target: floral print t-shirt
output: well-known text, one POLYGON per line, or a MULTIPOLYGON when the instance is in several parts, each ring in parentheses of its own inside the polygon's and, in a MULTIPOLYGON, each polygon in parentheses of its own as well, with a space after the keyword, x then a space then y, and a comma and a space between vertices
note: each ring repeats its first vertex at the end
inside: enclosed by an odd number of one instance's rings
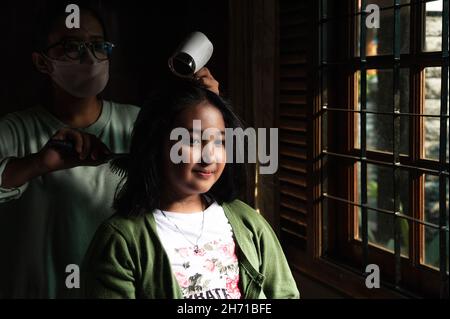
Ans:
POLYGON ((232 230, 230 225, 221 206, 215 201, 204 212, 182 213, 155 210, 154 214, 156 222, 158 235, 162 243, 171 263, 172 270, 182 290, 184 298, 191 299, 239 299, 241 295, 238 285, 239 281, 239 270, 232 230))

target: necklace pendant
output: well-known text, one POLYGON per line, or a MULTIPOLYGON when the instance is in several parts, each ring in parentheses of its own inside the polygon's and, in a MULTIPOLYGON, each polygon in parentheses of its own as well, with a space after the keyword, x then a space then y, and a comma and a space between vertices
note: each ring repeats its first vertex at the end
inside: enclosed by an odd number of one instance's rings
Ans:
POLYGON ((195 245, 194 248, 194 252, 196 255, 199 251, 198 245, 195 245))

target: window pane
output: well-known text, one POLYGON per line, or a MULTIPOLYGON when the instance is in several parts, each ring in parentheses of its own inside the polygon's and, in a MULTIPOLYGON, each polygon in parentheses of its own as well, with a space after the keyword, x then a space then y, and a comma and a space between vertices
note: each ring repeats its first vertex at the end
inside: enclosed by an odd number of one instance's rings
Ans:
POLYGON ((356 149, 360 149, 360 131, 361 127, 360 118, 361 117, 359 113, 356 113, 353 115, 354 119, 354 146, 356 149))
MULTIPOLYGON (((425 93, 424 114, 440 115, 440 108, 441 100, 440 102, 441 88, 441 68, 437 67, 432 67, 424 69, 425 84, 424 95, 425 93)), ((424 133, 424 157, 430 159, 439 160, 439 144, 440 122, 438 118, 423 117, 424 133)))
MULTIPOLYGON (((369 69, 367 72, 367 87, 366 92, 367 100, 366 104, 367 110, 375 112, 384 112, 393 113, 393 69, 369 69)), ((367 129, 367 149, 393 153, 393 115, 385 115, 367 114, 366 131, 367 129)), ((409 100, 409 69, 402 68, 400 71, 400 107, 401 113, 410 113, 409 100)), ((400 121, 400 150, 401 154, 409 154, 409 116, 401 116, 400 121)), ((355 147, 360 148, 360 122, 359 118, 355 118, 355 147)), ((357 83, 358 101, 356 105, 358 111, 361 107, 361 85, 360 72, 358 71, 356 75, 357 79, 357 83)), ((359 116, 357 113, 354 117, 359 116)))
POLYGON ((442 0, 434 0, 436 1, 427 2, 425 5, 424 15, 425 27, 423 46, 424 51, 442 51, 442 12, 443 4, 442 0))
MULTIPOLYGON (((385 10, 380 10, 380 28, 367 28, 366 37, 366 56, 385 55, 393 54, 394 26, 394 9, 389 9, 385 10)), ((400 8, 400 52, 404 54, 409 53, 410 27, 410 6, 400 8)), ((359 57, 360 43, 360 31, 361 15, 356 15, 355 32, 355 55, 359 57)), ((378 4, 380 8, 394 5, 392 1, 367 1, 367 5, 372 4, 378 4)), ((409 1, 401 1, 404 3, 409 3, 409 1)))
MULTIPOLYGON (((393 69, 367 69, 367 86, 366 90, 367 102, 366 104, 367 110, 382 112, 393 112, 393 69)), ((409 69, 401 68, 400 73, 399 86, 400 84, 400 107, 402 113, 409 113, 409 69)), ((357 73, 358 97, 357 109, 359 110, 361 106, 361 75, 359 70, 357 73)))
MULTIPOLYGON (((424 216, 424 221, 439 225, 439 177, 434 175, 425 175, 424 186, 425 199, 424 216)), ((424 258, 423 262, 428 265, 434 267, 439 268, 439 230, 431 227, 426 226, 423 227, 424 235, 424 258)), ((447 178, 446 187, 446 223, 448 228, 449 222, 449 183, 447 178)), ((447 233, 447 248, 448 246, 448 231, 447 233)), ((447 256, 447 265, 448 263, 448 254, 447 256)))
MULTIPOLYGON (((441 75, 442 67, 429 67, 424 69, 424 102, 423 113, 431 115, 440 115, 441 109, 441 75)), ((439 148, 440 126, 440 118, 423 117, 423 127, 424 145, 423 156, 428 159, 439 160, 439 148)), ((447 162, 448 160, 449 152, 448 145, 447 148, 447 162)), ((447 123, 447 146, 448 144, 448 125, 447 123)), ((449 114, 449 109, 447 105, 447 114, 449 114)))
POLYGON ((425 202, 424 221, 432 223, 439 224, 439 177, 434 175, 430 175, 426 174, 424 182, 425 194, 425 202))
MULTIPOLYGON (((393 169, 389 167, 367 164, 367 192, 368 206, 370 207, 394 211, 393 186, 393 169)), ((368 209, 368 231, 369 243, 379 246, 394 252, 394 217, 374 210, 368 209)), ((400 170, 400 183, 402 187, 397 186, 396 190, 400 190, 400 212, 409 216, 409 173, 404 170, 400 170)), ((404 219, 399 219, 400 226, 401 250, 401 255, 409 256, 408 246, 409 248, 409 222, 404 219)), ((361 219, 361 207, 354 210, 357 215, 357 220, 355 224, 355 238, 361 240, 361 232, 362 228, 361 219)), ((361 204, 361 178, 360 180, 361 166, 359 162, 356 164, 357 184, 357 201, 361 204)))
MULTIPOLYGON (((379 165, 367 164, 367 191, 368 205, 372 207, 394 211, 394 203, 393 172, 394 174, 393 168, 379 165)), ((396 190, 400 192, 400 212, 409 216, 408 202, 409 194, 409 173, 405 170, 400 170, 400 185, 397 185, 396 190)))
MULTIPOLYGON (((423 263, 434 268, 439 269, 439 259, 440 255, 439 248, 439 230, 437 229, 426 226, 424 231, 425 235, 425 247, 424 258, 423 263)), ((448 248, 446 257, 447 261, 447 270, 449 267, 449 261, 448 248)), ((447 248, 449 244, 449 234, 448 231, 446 236, 447 244, 447 248)))
MULTIPOLYGON (((375 111, 388 112, 392 112, 393 100, 393 74, 392 70, 388 69, 368 69, 367 72, 367 85, 366 92, 367 98, 367 110, 375 111)), ((360 108, 360 100, 358 105, 360 108)))
POLYGON ((424 157, 428 159, 439 160, 439 146, 440 124, 440 119, 438 118, 423 117, 424 125, 424 134, 425 138, 424 145, 424 157))
POLYGON ((367 138, 367 149, 369 150, 393 153, 393 116, 387 115, 383 115, 367 114, 366 134, 367 138))
POLYGON ((441 67, 429 67, 424 69, 424 82, 425 86, 424 93, 425 97, 423 113, 431 115, 440 115, 441 93, 441 67))
MULTIPOLYGON (((368 239, 369 243, 387 250, 394 252, 394 216, 388 215, 372 210, 368 209, 368 239)), ((408 257, 409 255, 409 222, 405 219, 398 219, 400 234, 401 255, 408 257)), ((358 227, 358 231, 356 239, 362 240, 361 208, 358 208, 358 218, 359 222, 358 227)))
MULTIPOLYGON (((382 247, 389 250, 393 252, 394 250, 394 217, 389 215, 370 210, 368 210, 368 224, 369 242, 382 247)), ((408 248, 409 240, 408 242, 409 234, 409 225, 408 221, 404 219, 399 219, 400 227, 401 254, 407 256, 409 255, 408 248)))

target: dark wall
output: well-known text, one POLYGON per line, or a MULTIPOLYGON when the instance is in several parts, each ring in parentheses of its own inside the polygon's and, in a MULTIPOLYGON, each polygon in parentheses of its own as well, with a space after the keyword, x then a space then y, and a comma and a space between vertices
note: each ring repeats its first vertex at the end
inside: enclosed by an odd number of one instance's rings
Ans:
MULTIPOLYGON (((112 59, 110 81, 104 93, 105 98, 125 103, 141 104, 149 93, 168 72, 167 60, 180 41, 190 32, 197 30, 204 32, 213 43, 215 48, 213 56, 208 66, 217 80, 221 83, 221 88, 226 91, 227 83, 227 45, 228 16, 227 1, 188 0, 182 1, 167 0, 161 1, 109 0, 107 1, 85 1, 97 7, 105 19, 110 38, 116 46, 112 59)), ((32 39, 36 29, 37 17, 41 11, 52 5, 55 1, 36 0, 30 1, 3 1, 0 11, 0 34, 2 41, 0 56, 2 74, 0 78, 0 116, 10 112, 38 104, 43 80, 42 76, 35 71, 31 61, 32 39)), ((77 3, 77 1, 68 1, 68 3, 77 3)))

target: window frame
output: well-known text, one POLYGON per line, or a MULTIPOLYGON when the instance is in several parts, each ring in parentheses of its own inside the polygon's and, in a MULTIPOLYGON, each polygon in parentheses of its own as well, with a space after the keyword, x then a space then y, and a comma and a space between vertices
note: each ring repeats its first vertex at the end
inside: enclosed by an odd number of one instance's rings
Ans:
MULTIPOLYGON (((328 224, 337 226, 328 228, 329 234, 325 243, 326 250, 324 258, 341 262, 364 272, 364 261, 362 243, 354 239, 355 207, 350 202, 356 203, 356 165, 350 164, 344 169, 332 160, 333 152, 326 151, 327 158, 322 165, 322 169, 328 168, 326 178, 341 182, 338 188, 332 182, 324 192, 328 216, 328 224), (339 209, 339 205, 330 193, 342 199, 350 199, 346 210, 339 209)), ((329 133, 345 132, 345 136, 337 142, 333 142, 332 149, 336 150, 335 154, 347 154, 351 157, 358 158, 361 150, 354 148, 355 128, 354 114, 360 114, 355 109, 355 101, 357 101, 356 78, 355 74, 361 67, 359 57, 353 57, 354 45, 355 25, 346 18, 346 52, 339 53, 345 58, 345 66, 337 72, 338 83, 343 83, 343 88, 338 84, 334 89, 327 86, 328 94, 333 89, 341 93, 341 97, 335 98, 333 104, 347 106, 348 110, 334 110, 327 107, 327 141, 334 138, 329 133), (342 114, 330 116, 331 111, 342 114)), ((422 52, 423 32, 423 11, 425 2, 411 0, 410 9, 410 53, 401 55, 399 67, 408 67, 410 71, 410 113, 422 115, 424 78, 424 68, 434 66, 443 67, 445 62, 442 52, 422 52)), ((422 257, 423 227, 411 221, 409 235, 409 258, 400 257, 401 283, 407 290, 434 297, 439 293, 442 276, 438 271, 420 263, 422 257)), ((400 156, 400 164, 418 167, 425 170, 440 170, 441 162, 421 158, 420 154, 423 147, 423 116, 409 116, 410 143, 409 156, 400 156), (418 140, 420 145, 415 144, 418 140)), ((424 190, 424 174, 412 169, 411 176, 409 205, 413 218, 423 220, 424 190)), ((395 263, 396 255, 368 244, 369 259, 384 269, 385 280, 392 283, 396 282, 395 263)), ((393 69, 394 54, 384 56, 367 56, 366 68, 382 68, 393 69)), ((392 163, 394 155, 371 151, 366 151, 367 159, 392 163)), ((344 9, 344 14, 350 16, 354 9, 351 5, 344 9)))

